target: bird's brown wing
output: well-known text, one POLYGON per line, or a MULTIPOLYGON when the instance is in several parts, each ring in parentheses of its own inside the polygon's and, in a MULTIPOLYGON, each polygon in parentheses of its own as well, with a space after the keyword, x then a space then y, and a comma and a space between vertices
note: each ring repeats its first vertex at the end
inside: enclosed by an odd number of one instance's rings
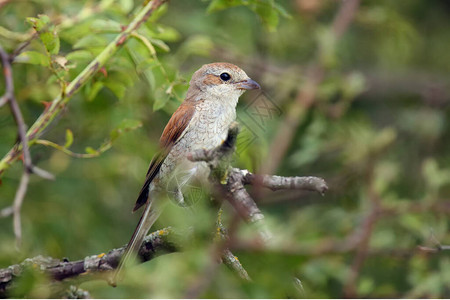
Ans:
POLYGON ((160 169, 164 161, 172 148, 184 134, 195 111, 194 101, 184 101, 174 113, 165 128, 160 139, 160 152, 155 155, 151 162, 147 173, 145 182, 140 192, 132 212, 134 212, 147 202, 149 190, 149 186, 159 172, 160 169))

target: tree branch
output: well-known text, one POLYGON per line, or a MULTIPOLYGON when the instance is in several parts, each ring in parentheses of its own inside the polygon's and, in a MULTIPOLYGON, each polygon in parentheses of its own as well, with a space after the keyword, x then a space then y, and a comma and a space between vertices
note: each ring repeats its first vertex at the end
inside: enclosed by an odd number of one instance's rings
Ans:
POLYGON ((271 189, 273 191, 285 189, 290 189, 310 191, 314 191, 319 192, 322 196, 328 189, 325 180, 321 178, 312 176, 302 177, 287 177, 272 175, 265 175, 253 174, 246 170, 242 170, 233 168, 233 172, 241 173, 242 179, 244 184, 256 185, 260 185, 267 188, 271 189))
MULTIPOLYGON (((327 185, 323 179, 315 177, 287 177, 264 175, 256 175, 251 173, 247 170, 242 170, 230 167, 230 158, 235 149, 235 145, 239 131, 237 123, 233 123, 230 128, 226 139, 222 144, 214 149, 209 150, 201 149, 193 152, 188 155, 188 159, 192 161, 205 161, 208 165, 210 169, 210 181, 216 188, 216 196, 226 199, 234 208, 236 213, 244 220, 248 223, 256 225, 260 239, 265 243, 271 240, 272 234, 264 222, 264 216, 253 199, 244 187, 245 183, 257 186, 264 186, 273 190, 284 189, 296 189, 317 191, 322 194, 328 189, 327 185)), ((232 232, 229 236, 221 222, 221 211, 219 211, 219 216, 217 224, 218 234, 221 238, 222 242, 213 248, 211 264, 206 267, 202 277, 197 280, 188 291, 185 296, 188 298, 198 298, 201 294, 210 285, 212 276, 216 273, 217 265, 214 260, 215 256, 220 255, 223 263, 236 272, 242 278, 250 281, 250 277, 240 262, 238 258, 234 256, 230 250, 233 244, 238 218, 234 218, 234 222, 232 222, 232 232)))
POLYGON ((11 65, 11 59, 0 45, 0 56, 2 63, 3 69, 3 73, 5 78, 5 82, 6 88, 4 96, 2 97, 3 101, 1 102, 9 103, 12 113, 18 128, 18 133, 20 141, 23 146, 23 158, 25 170, 30 173, 32 169, 32 164, 30 154, 28 147, 28 143, 26 133, 26 126, 21 112, 14 95, 14 87, 12 70, 11 65))
MULTIPOLYGON (((11 65, 11 58, 0 45, 0 58, 2 62, 4 78, 6 87, 4 95, 0 99, 0 106, 6 103, 9 104, 11 111, 17 125, 19 140, 23 147, 23 157, 24 169, 19 186, 16 192, 12 208, 14 233, 16 238, 16 247, 20 249, 22 233, 20 217, 22 204, 28 187, 30 173, 36 173, 37 175, 47 179, 54 179, 53 175, 45 171, 33 166, 30 153, 28 146, 28 139, 26 133, 26 125, 14 94, 14 88, 13 75, 11 65)), ((2 215, 6 215, 2 209, 2 215)))
MULTIPOLYGON (((82 274, 91 274, 104 273, 112 270, 117 267, 126 247, 127 246, 111 250, 107 253, 89 256, 81 260, 70 262, 65 259, 61 260, 49 257, 38 256, 33 258, 30 258, 19 264, 10 266, 4 269, 0 269, 0 297, 5 297, 8 291, 13 287, 14 279, 20 277, 26 269, 31 267, 41 271, 55 281, 60 281, 68 278, 72 278, 82 274)), ((145 239, 139 251, 139 257, 143 263, 159 256, 177 251, 178 247, 171 240, 171 236, 175 235, 171 228, 166 228, 154 232, 148 235, 145 239)))
POLYGON ((256 186, 263 186, 273 190, 286 189, 290 189, 316 191, 323 194, 328 188, 325 182, 322 178, 314 177, 288 177, 265 175, 255 175, 248 171, 230 167, 230 163, 229 159, 230 155, 235 149, 235 144, 239 130, 236 122, 230 128, 227 138, 221 146, 210 150, 200 149, 187 156, 192 161, 203 161, 207 162, 211 170, 211 180, 240 215, 247 223, 258 224, 259 228, 259 233, 263 241, 268 241, 272 235, 263 222, 264 216, 253 199, 245 189, 244 185, 248 184, 256 186))
MULTIPOLYGON (((251 279, 247 272, 240 262, 238 258, 231 252, 229 248, 224 249, 221 256, 222 262, 232 270, 236 272, 240 277, 242 279, 247 281, 251 281, 251 279)), ((222 222, 222 215, 223 211, 222 208, 219 211, 216 225, 217 227, 217 231, 216 240, 223 241, 229 241, 229 236, 227 230, 222 222)))

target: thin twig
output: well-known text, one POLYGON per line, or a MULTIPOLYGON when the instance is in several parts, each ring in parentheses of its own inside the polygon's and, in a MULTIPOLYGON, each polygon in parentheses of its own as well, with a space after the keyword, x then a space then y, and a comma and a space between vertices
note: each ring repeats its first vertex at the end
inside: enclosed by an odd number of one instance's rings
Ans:
POLYGON ((14 95, 14 87, 12 70, 11 65, 11 60, 8 54, 4 50, 0 45, 0 55, 2 63, 5 80, 6 88, 4 97, 9 104, 18 128, 18 132, 19 138, 23 146, 23 157, 24 165, 27 171, 31 173, 32 165, 31 158, 28 147, 28 143, 26 133, 26 126, 21 112, 14 95))
POLYGON ((15 236, 16 242, 16 249, 20 249, 21 244, 22 240, 21 215, 21 209, 26 192, 28 187, 29 179, 29 172, 24 171, 21 178, 19 186, 16 192, 13 205, 13 228, 15 236))
POLYGON ((20 141, 23 146, 23 153, 24 171, 21 178, 19 186, 16 192, 13 204, 13 225, 16 242, 16 247, 20 249, 22 235, 21 224, 21 216, 20 216, 22 204, 26 193, 29 181, 29 175, 33 170, 31 158, 28 146, 28 142, 26 134, 26 126, 21 112, 14 95, 14 86, 10 57, 0 45, 0 55, 2 63, 6 87, 5 95, 3 96, 5 100, 9 105, 18 128, 18 133, 20 141))
POLYGON ((13 210, 14 211, 12 206, 7 206, 9 207, 6 207, 1 210, 0 211, 0 217, 7 217, 13 214, 13 210))
POLYGON ((0 55, 2 63, 5 80, 6 88, 4 96, 2 97, 3 101, 8 103, 14 118, 17 125, 19 139, 22 146, 24 169, 18 189, 17 189, 13 204, 13 225, 16 242, 16 246, 19 250, 21 243, 22 234, 21 225, 21 217, 20 215, 23 202, 28 186, 30 173, 34 173, 37 175, 47 179, 52 179, 55 177, 48 172, 33 166, 29 149, 28 138, 26 134, 26 125, 14 94, 14 85, 11 64, 11 58, 0 45, 0 55))
POLYGON ((4 106, 8 101, 8 98, 4 96, 3 96, 1 97, 0 98, 0 107, 4 106))
POLYGON ((36 32, 31 35, 30 36, 27 40, 22 43, 16 48, 12 54, 12 59, 14 59, 35 39, 39 36, 36 32))
POLYGON ((238 274, 240 278, 246 281, 251 281, 251 279, 247 272, 239 260, 238 257, 233 254, 229 249, 225 249, 223 253, 222 254, 222 259, 223 263, 238 274))

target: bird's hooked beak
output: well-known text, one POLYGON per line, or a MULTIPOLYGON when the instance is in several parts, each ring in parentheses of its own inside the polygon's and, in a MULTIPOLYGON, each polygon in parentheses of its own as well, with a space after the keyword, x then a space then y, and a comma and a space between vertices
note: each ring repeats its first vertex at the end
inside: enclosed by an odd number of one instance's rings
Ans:
POLYGON ((240 89, 246 90, 259 89, 261 88, 259 84, 255 81, 249 78, 247 79, 236 83, 237 88, 240 89))

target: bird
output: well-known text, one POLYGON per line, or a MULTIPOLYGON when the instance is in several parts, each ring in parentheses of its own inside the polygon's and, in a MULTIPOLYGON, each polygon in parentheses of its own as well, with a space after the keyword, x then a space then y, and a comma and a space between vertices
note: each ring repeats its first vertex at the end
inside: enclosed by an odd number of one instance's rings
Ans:
POLYGON ((144 206, 144 211, 126 248, 112 281, 114 286, 121 270, 127 263, 137 255, 145 236, 161 213, 160 205, 158 201, 162 192, 174 195, 177 200, 183 201, 182 187, 195 178, 199 180, 206 180, 210 171, 205 162, 193 162, 188 160, 188 154, 200 149, 210 150, 220 146, 227 137, 229 127, 236 120, 236 107, 240 96, 247 90, 260 89, 260 85, 249 77, 243 70, 234 64, 222 62, 217 62, 204 65, 193 74, 184 100, 173 114, 164 129, 159 142, 160 151, 152 158, 143 186, 140 191, 134 207, 133 212, 144 206))

